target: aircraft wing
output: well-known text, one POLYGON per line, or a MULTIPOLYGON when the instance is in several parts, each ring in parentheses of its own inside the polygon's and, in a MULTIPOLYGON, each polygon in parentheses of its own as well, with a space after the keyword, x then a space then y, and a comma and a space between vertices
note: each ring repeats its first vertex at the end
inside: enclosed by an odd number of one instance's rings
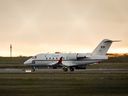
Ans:
POLYGON ((59 57, 61 58, 57 61, 54 61, 48 64, 48 65, 53 66, 57 66, 55 67, 62 66, 62 61, 63 57, 59 57))

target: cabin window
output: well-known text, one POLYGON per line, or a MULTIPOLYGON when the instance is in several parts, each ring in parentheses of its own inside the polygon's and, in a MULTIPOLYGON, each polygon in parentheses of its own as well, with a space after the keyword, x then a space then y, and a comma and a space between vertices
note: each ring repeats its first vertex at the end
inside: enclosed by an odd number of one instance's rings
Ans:
POLYGON ((51 59, 51 57, 48 58, 51 59))

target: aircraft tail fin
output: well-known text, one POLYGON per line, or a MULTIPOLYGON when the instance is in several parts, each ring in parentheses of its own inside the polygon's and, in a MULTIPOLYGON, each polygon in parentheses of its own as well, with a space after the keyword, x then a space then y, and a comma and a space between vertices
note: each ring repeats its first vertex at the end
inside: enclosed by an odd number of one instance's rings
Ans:
POLYGON ((92 55, 106 55, 106 54, 112 43, 113 42, 119 42, 121 40, 115 40, 115 41, 107 39, 103 39, 105 40, 102 40, 98 46, 96 47, 92 53, 92 55))

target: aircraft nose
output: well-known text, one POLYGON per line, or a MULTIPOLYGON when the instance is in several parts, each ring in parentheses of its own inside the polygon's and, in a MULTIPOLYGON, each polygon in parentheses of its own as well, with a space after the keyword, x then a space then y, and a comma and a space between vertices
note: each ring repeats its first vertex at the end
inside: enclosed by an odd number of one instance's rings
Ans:
POLYGON ((24 65, 30 64, 33 62, 31 61, 33 60, 29 59, 23 63, 26 64, 24 65))
POLYGON ((28 64, 26 60, 24 63, 25 65, 28 64))
POLYGON ((24 63, 25 65, 29 64, 28 61, 25 61, 24 63))

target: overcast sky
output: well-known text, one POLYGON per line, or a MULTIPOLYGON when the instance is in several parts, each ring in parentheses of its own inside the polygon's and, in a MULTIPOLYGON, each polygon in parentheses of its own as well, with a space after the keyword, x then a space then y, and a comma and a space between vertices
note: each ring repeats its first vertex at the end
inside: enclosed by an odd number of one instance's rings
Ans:
POLYGON ((30 55, 34 55, 41 52, 53 52, 57 51, 66 52, 91 52, 97 45, 101 40, 105 38, 115 40, 123 40, 119 43, 114 43, 108 52, 128 52, 128 0, 0 0, 0 46, 1 44, 0 51, 0 56, 9 56, 9 45, 12 44, 13 48, 13 55, 17 56, 22 55, 28 56, 30 55))

